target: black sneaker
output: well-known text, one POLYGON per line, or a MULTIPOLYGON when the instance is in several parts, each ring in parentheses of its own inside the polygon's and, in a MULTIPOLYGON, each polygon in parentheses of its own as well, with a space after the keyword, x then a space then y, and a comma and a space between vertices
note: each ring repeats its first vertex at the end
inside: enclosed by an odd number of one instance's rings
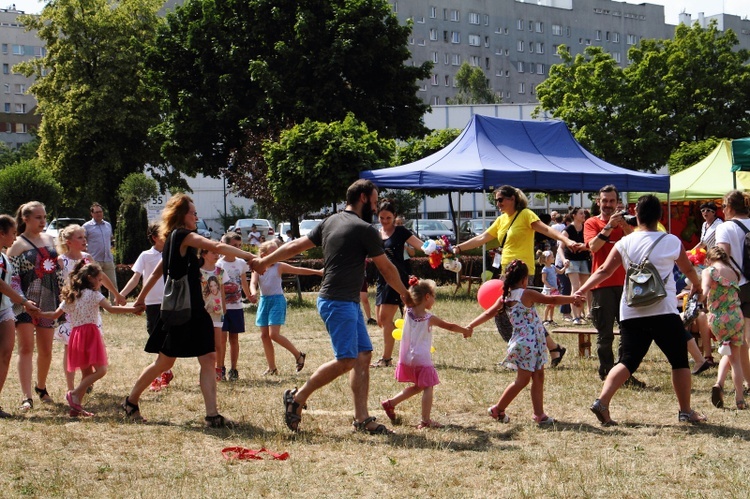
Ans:
POLYGON ((632 375, 631 375, 628 379, 624 384, 624 386, 631 388, 638 389, 645 389, 647 385, 646 384, 645 382, 639 380, 632 375))
POLYGON ((237 381, 239 377, 238 372, 236 369, 231 369, 228 371, 227 378, 230 381, 237 381))
POLYGON ((377 321, 375 319, 371 318, 370 317, 367 321, 367 325, 377 325, 377 321))
POLYGON ((223 365, 221 368, 221 381, 227 381, 226 373, 226 369, 223 365))

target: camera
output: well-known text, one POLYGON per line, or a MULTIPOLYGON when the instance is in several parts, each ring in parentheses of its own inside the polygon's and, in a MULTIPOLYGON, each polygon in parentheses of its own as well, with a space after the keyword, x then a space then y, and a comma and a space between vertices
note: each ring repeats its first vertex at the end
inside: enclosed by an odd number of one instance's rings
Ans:
POLYGON ((636 216, 632 215, 629 214, 627 210, 623 210, 614 214, 616 215, 620 215, 625 221, 628 225, 635 227, 638 225, 637 222, 636 216))

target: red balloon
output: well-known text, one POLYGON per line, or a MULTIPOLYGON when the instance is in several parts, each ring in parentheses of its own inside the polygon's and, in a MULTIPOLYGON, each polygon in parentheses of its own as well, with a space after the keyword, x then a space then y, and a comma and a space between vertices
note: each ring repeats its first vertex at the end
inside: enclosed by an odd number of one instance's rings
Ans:
POLYGON ((479 289, 477 295, 477 299, 481 307, 486 310, 495 304, 502 295, 503 293, 503 281, 496 279, 490 279, 482 284, 479 289))

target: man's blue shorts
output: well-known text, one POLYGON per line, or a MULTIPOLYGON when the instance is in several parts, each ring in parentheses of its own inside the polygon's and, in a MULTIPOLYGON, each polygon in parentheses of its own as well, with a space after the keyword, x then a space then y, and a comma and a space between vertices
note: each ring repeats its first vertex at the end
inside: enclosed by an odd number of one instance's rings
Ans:
POLYGON ((359 303, 339 300, 330 300, 318 297, 317 302, 317 307, 320 315, 326 325, 329 334, 336 359, 356 359, 361 352, 371 352, 373 349, 362 312, 359 303))
POLYGON ((244 311, 241 309, 227 309, 224 318, 224 322, 222 327, 222 331, 230 333, 245 333, 245 328, 244 311))
POLYGON ((284 295, 279 295, 261 296, 259 302, 256 317, 255 326, 262 327, 273 325, 284 325, 286 316, 287 307, 287 303, 284 295))

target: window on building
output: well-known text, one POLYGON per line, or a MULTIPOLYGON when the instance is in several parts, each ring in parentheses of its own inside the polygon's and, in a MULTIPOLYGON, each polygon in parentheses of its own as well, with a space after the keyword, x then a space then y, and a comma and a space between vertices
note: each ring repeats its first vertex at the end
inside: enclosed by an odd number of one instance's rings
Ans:
POLYGON ((424 39, 420 39, 418 43, 419 46, 425 46, 426 44, 426 40, 424 39))
POLYGON ((627 36, 626 43, 629 45, 635 45, 638 43, 638 39, 637 35, 629 34, 627 36))
POLYGON ((561 56, 557 53, 559 46, 558 44, 554 44, 553 47, 553 53, 554 57, 559 57, 561 56))
POLYGON ((8 75, 9 73, 9 64, 3 62, 2 67, 3 74, 8 75))
POLYGON ((27 133, 27 125, 22 123, 15 123, 15 133, 27 133))
POLYGON ((450 77, 449 75, 445 75, 444 78, 444 85, 446 86, 450 86, 450 77))
POLYGON ((601 41, 601 30, 596 30, 595 34, 595 38, 597 41, 601 41))
POLYGON ((452 31, 451 34, 451 43, 458 44, 460 43, 460 32, 454 31, 452 31))
POLYGON ((444 56, 444 64, 448 65, 449 63, 450 65, 450 58, 449 53, 445 53, 444 56))
POLYGON ((438 96, 434 96, 432 99, 432 105, 440 105, 440 97, 438 96))
POLYGON ((509 56, 509 49, 505 49, 504 54, 505 52, 505 56, 509 56))
POLYGON ((443 19, 447 21, 449 18, 448 13, 448 9, 444 8, 443 11, 443 19))
POLYGON ((6 83, 4 85, 4 93, 9 94, 10 92, 10 84, 6 83))
POLYGON ((528 46, 529 52, 530 53, 534 53, 535 49, 534 48, 535 46, 534 42, 529 42, 528 46))
POLYGON ((522 40, 518 40, 517 45, 517 51, 520 52, 524 52, 525 45, 523 41, 522 40))
POLYGON ((485 69, 489 70, 490 68, 490 59, 491 58, 487 57, 485 59, 485 69))
POLYGON ((489 15, 484 14, 484 25, 487 26, 489 25, 489 15))
POLYGON ((489 36, 485 36, 484 39, 484 45, 487 49, 490 45, 490 43, 489 36))
POLYGON ((433 56, 432 59, 433 63, 437 64, 439 61, 439 57, 438 52, 432 52, 433 56))
POLYGON ((393 5, 393 10, 396 14, 397 13, 399 12, 398 7, 398 2, 394 2, 393 5))
POLYGON ((562 36, 562 26, 557 24, 553 24, 551 30, 552 28, 552 35, 557 36, 562 36))
POLYGON ((480 14, 478 13, 472 12, 470 13, 469 14, 469 24, 478 25, 480 24, 480 14))
POLYGON ((620 35, 618 32, 614 32, 613 35, 613 40, 612 38, 613 43, 620 43, 620 35))
POLYGON ((452 65, 456 66, 460 66, 461 64, 461 55, 459 54, 453 54, 452 59, 452 65))
POLYGON ((15 44, 12 46, 13 54, 14 55, 24 55, 24 47, 23 45, 19 45, 15 44))
POLYGON ((586 45, 589 46, 591 45, 591 39, 586 39, 585 42, 586 45))
POLYGON ((537 43, 537 53, 542 54, 546 53, 545 52, 544 43, 537 43))
POLYGON ((429 11, 429 16, 431 19, 435 19, 437 16, 437 7, 433 6, 430 6, 429 11))
POLYGON ((24 84, 15 84, 14 89, 16 94, 24 94, 26 91, 26 85, 24 84))
POLYGON ((459 10, 455 9, 451 9, 450 14, 450 20, 454 22, 459 22, 460 20, 460 14, 459 10))
POLYGON ((409 37, 409 43, 410 45, 414 45, 415 43, 415 38, 411 37, 410 39, 409 37))
POLYGON ((433 41, 437 41, 438 39, 438 30, 434 28, 431 28, 429 31, 429 39, 433 41))
POLYGON ((15 106, 15 113, 20 114, 24 114, 26 111, 26 104, 22 103, 16 103, 15 106))
POLYGON ((545 74, 545 65, 542 63, 537 63, 537 74, 541 75, 545 74))
POLYGON ((571 30, 570 26, 567 26, 566 29, 566 37, 570 37, 571 35, 571 30))
POLYGON ((610 41, 610 32, 608 31, 606 32, 605 33, 605 39, 606 41, 610 41))
POLYGON ((544 31, 544 26, 543 22, 541 22, 537 21, 535 24, 535 31, 538 33, 543 33, 544 31))
POLYGON ((470 56, 470 58, 469 62, 472 67, 478 67, 480 64, 480 57, 478 56, 470 56))
POLYGON ((471 46, 480 46, 481 42, 481 39, 479 35, 473 34, 469 34, 468 37, 468 44, 471 46))
POLYGON ((437 74, 433 74, 431 80, 432 85, 435 86, 439 85, 439 79, 437 74))
POLYGON ((509 70, 505 70, 505 76, 507 79, 510 75, 510 74, 509 70))
POLYGON ((7 43, 3 43, 1 44, 2 50, 2 54, 8 54, 8 45, 7 43))
POLYGON ((4 112, 6 113, 10 113, 11 111, 11 104, 6 102, 4 105, 4 112))
POLYGON ((621 63, 621 53, 619 52, 615 52, 613 53, 612 54, 613 58, 617 63, 621 63))
POLYGON ((518 85, 518 93, 520 94, 524 94, 525 92, 525 84, 524 82, 520 82, 518 85))
POLYGON ((534 21, 529 21, 528 24, 528 29, 529 31, 533 31, 534 29, 534 21))
POLYGON ((523 19, 518 19, 517 22, 517 29, 523 31, 524 29, 524 23, 523 19))
POLYGON ((522 61, 518 61, 517 64, 517 69, 519 73, 523 73, 524 71, 524 64, 522 61))

